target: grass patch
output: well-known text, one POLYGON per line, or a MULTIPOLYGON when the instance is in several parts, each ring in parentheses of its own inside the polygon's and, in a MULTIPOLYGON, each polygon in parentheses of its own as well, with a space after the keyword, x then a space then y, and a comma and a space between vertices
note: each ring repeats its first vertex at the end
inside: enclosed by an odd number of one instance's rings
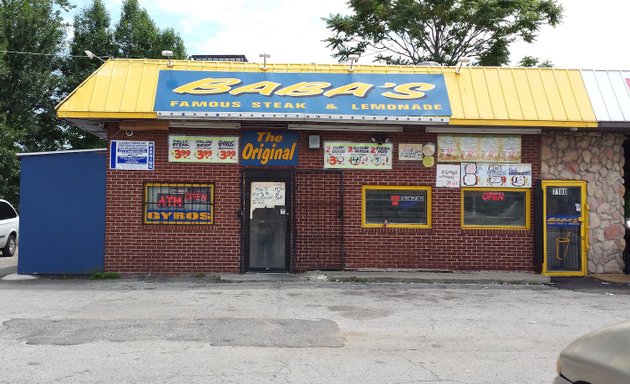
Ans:
POLYGON ((121 274, 118 272, 95 272, 90 275, 90 279, 95 280, 116 279, 120 278, 121 274))

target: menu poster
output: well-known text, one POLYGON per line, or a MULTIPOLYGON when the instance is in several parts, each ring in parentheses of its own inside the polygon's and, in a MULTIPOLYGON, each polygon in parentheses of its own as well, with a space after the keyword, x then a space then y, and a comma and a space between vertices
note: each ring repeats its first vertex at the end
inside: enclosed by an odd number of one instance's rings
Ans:
POLYGON ((459 188, 460 186, 460 165, 450 164, 438 164, 437 167, 436 183, 436 187, 459 188))
POLYGON ((513 162, 517 163, 521 161, 521 137, 517 135, 491 136, 490 135, 438 135, 438 162, 495 162, 508 163, 513 162))
POLYGON ((367 143, 333 142, 325 142, 324 165, 324 169, 369 169, 388 170, 392 169, 392 160, 393 146, 390 142, 385 144, 367 143))
POLYGON ((530 188, 532 179, 531 164, 469 163, 461 163, 461 187, 503 187, 530 188))
POLYGON ((200 136, 187 136, 169 135, 169 162, 204 163, 238 163, 238 137, 222 137, 200 136))
POLYGON ((398 146, 399 156, 399 160, 404 161, 422 161, 423 157, 423 144, 401 143, 398 146))

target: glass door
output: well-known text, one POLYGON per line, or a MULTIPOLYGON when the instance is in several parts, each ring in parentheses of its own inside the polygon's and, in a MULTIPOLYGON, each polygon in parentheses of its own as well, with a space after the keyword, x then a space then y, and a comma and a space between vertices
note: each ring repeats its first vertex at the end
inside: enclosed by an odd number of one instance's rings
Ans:
POLYGON ((588 244, 588 211, 586 201, 586 182, 580 181, 560 181, 546 180, 542 181, 543 193, 544 233, 544 247, 543 274, 551 276, 585 276, 587 271, 586 259, 588 244))
POLYGON ((246 269, 250 271, 287 271, 289 266, 288 243, 290 229, 289 210, 290 184, 288 180, 260 180, 250 179, 246 181, 247 197, 247 215, 246 226, 247 232, 246 247, 246 269))

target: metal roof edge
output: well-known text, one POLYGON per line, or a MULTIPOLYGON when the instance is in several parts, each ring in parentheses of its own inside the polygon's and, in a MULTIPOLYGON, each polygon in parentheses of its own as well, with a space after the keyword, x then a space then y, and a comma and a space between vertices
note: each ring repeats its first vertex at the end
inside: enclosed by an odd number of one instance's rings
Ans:
POLYGON ((455 119, 451 118, 448 125, 454 125, 469 126, 473 125, 494 126, 527 127, 534 128, 547 127, 570 128, 598 128, 598 121, 563 121, 541 120, 514 120, 498 119, 494 120, 482 119, 461 119, 459 118, 455 119))
POLYGON ((36 152, 20 153, 16 154, 17 157, 36 156, 44 155, 59 154, 71 154, 75 153, 96 152, 100 152, 105 151, 108 149, 106 148, 95 148, 93 149, 86 149, 68 150, 54 151, 40 152, 36 152))
POLYGON ((93 77, 107 65, 111 62, 113 63, 113 60, 108 60, 104 63, 98 68, 93 72, 85 79, 62 100, 55 106, 54 110, 58 112, 62 105, 68 100, 80 89, 93 77))

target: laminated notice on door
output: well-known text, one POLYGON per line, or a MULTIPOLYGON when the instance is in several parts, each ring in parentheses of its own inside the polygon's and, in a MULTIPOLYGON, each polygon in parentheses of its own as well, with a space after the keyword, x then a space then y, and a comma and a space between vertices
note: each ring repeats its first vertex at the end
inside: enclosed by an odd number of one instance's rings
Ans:
POLYGON ((285 206, 285 199, 286 191, 284 182, 252 182, 251 185, 250 214, 250 219, 252 219, 254 210, 258 208, 273 208, 277 206, 285 206))

